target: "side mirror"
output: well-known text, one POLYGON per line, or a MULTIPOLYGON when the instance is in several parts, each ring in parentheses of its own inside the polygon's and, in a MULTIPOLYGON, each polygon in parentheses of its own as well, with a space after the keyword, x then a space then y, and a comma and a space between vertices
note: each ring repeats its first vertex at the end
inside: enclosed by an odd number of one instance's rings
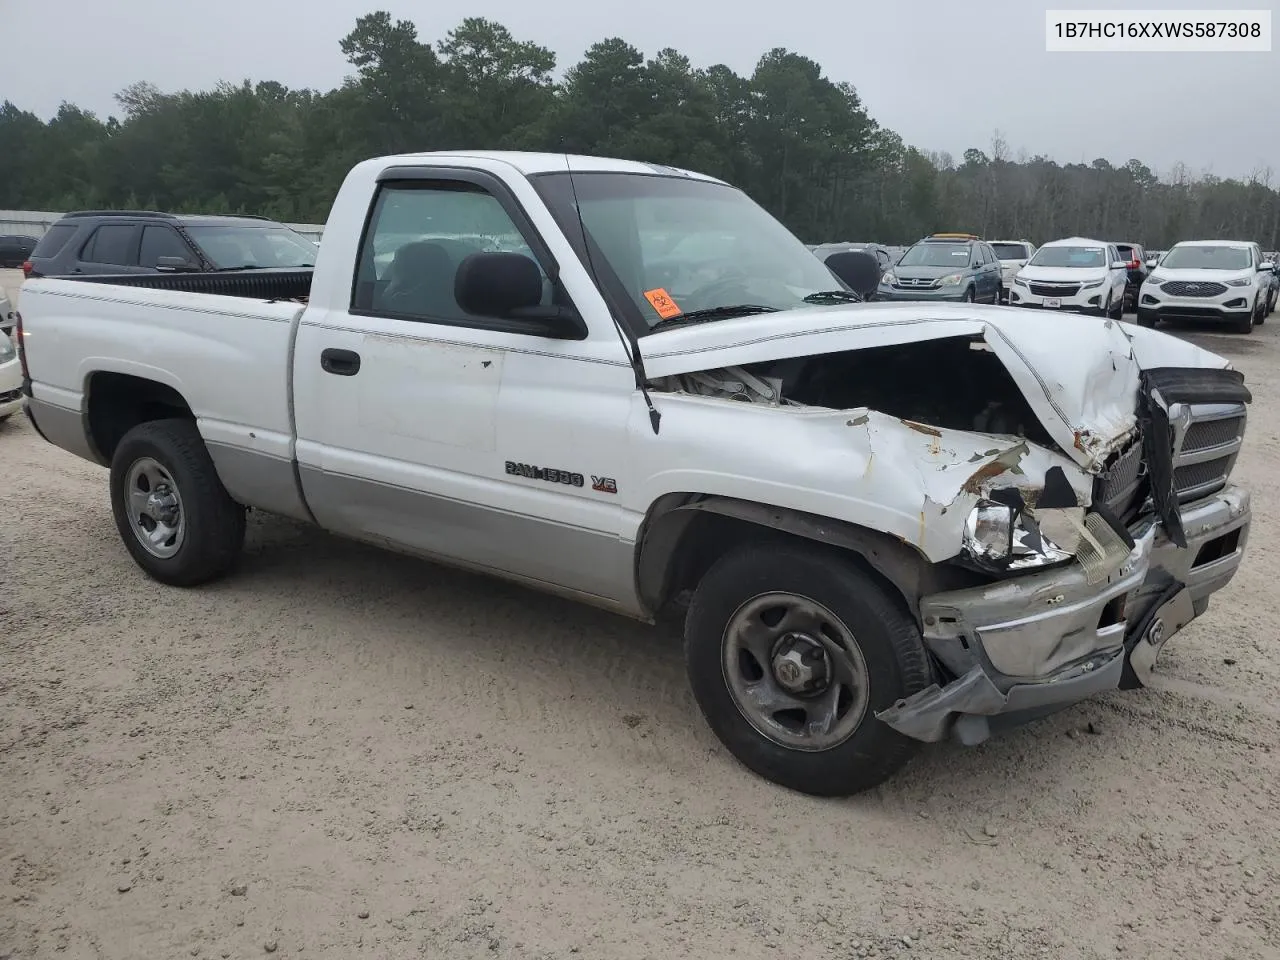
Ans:
POLYGON ((874 256, 863 251, 847 251, 832 254, 823 261, 831 272, 865 300, 870 300, 877 290, 880 278, 883 272, 874 256))
POLYGON ((1126 270, 1130 268, 1130 263, 1123 261, 1114 261, 1111 265, 1111 269, 1116 270, 1122 269, 1126 270))
POLYGON ((183 257, 169 256, 162 256, 157 259, 157 269, 165 271, 184 272, 198 271, 200 267, 183 257))
POLYGON ((1150 258, 1146 260, 1145 265, 1149 268, 1153 268, 1153 269, 1157 266, 1158 262, 1157 258, 1150 258))
POLYGON ((1269 272, 1274 270, 1276 265, 1272 262, 1264 262, 1258 266, 1259 271, 1264 271, 1269 272))
POLYGON ((586 334, 580 319, 570 308, 541 305, 544 289, 543 275, 537 263, 525 254, 509 252, 480 252, 468 255, 460 262, 455 276, 454 295, 459 306, 469 314, 500 319, 539 321, 558 323, 564 326, 563 335, 576 338, 586 334))

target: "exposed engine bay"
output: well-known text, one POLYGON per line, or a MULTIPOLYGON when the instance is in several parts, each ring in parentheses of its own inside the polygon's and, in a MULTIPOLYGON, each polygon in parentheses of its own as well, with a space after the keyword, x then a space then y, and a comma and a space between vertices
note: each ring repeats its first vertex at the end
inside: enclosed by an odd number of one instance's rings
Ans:
POLYGON ((772 405, 818 407, 841 410, 865 407, 888 415, 944 429, 1018 436, 1053 450, 1056 446, 1004 366, 980 336, 955 337, 756 363, 657 379, 653 384, 656 389, 772 405))

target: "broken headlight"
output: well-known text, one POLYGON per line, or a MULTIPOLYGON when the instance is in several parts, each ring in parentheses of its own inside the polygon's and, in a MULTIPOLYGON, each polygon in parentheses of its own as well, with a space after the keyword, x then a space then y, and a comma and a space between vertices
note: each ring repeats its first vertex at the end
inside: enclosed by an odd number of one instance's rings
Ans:
POLYGON ((985 567, 1011 571, 1054 565, 1072 560, 1078 540, 1077 530, 1082 518, 1067 515, 1076 512, 1083 514, 1082 508, 1045 510, 1042 517, 1037 517, 1024 510, 990 500, 979 500, 966 519, 963 544, 970 557, 985 567))

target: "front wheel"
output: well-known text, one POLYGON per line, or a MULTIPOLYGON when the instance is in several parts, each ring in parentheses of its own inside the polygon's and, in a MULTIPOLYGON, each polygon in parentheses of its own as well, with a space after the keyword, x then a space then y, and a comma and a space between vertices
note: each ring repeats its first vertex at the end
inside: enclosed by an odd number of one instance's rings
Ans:
POLYGON ((245 536, 245 509, 226 492, 195 424, 188 420, 168 419, 144 423, 130 430, 120 442, 111 460, 110 487, 113 515, 126 549, 147 574, 161 583, 177 586, 193 586, 219 578, 231 569, 238 558, 245 536))
POLYGON ((841 555, 813 547, 754 544, 734 550, 717 561, 699 583, 686 619, 684 644, 691 688, 709 725, 728 750, 749 769, 778 784, 814 796, 844 796, 868 790, 884 782, 908 761, 919 745, 876 719, 876 713, 927 687, 933 679, 920 632, 901 604, 867 573, 841 555))

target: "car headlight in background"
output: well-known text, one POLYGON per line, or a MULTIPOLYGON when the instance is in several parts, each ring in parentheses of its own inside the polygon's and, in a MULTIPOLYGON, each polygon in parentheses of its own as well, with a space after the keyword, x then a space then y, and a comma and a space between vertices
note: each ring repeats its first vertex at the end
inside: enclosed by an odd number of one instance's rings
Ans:
POLYGON ((1100 287, 1106 282, 1106 278, 1102 278, 1094 281, 1087 282, 1082 284, 1081 289, 1084 290, 1092 289, 1100 287))
POLYGON ((8 335, 0 332, 0 364, 7 363, 15 359, 17 355, 16 348, 8 335))
POLYGON ((1073 558, 1083 530, 1083 508, 1046 510, 1035 516, 1007 505, 983 499, 974 506, 966 520, 963 542, 964 549, 972 558, 985 566, 1006 570, 1023 570, 1063 563, 1073 558))
POLYGON ((1236 287, 1245 287, 1252 284, 1252 278, 1241 278, 1232 280, 1224 281, 1227 286, 1236 287))
POLYGON ((1167 282, 1168 278, 1161 276, 1152 275, 1147 277, 1144 283, 1158 288, 1163 283, 1167 282))
POLYGON ((953 274, 942 277, 937 281, 940 286, 952 286, 960 284, 965 279, 963 274, 953 274))
POLYGON ((897 280, 893 272, 885 272, 881 278, 880 283, 887 285, 891 285, 897 280))
POLYGON ((1022 287, 1028 287, 1027 281, 1015 276, 1013 280, 1014 285, 1022 287))

